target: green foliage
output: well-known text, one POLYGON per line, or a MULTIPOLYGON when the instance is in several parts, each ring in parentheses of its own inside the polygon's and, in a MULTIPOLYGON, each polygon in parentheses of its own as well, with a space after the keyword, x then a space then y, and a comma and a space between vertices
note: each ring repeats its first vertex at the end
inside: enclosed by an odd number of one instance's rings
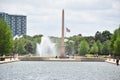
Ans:
POLYGON ((102 32, 102 33, 98 31, 96 32, 95 37, 95 41, 99 41, 98 40, 103 43, 105 41, 110 40, 112 35, 109 31, 106 30, 102 32))
POLYGON ((102 54, 102 51, 103 47, 102 43, 98 40, 96 43, 98 47, 98 54, 102 54))
POLYGON ((65 50, 68 55, 73 54, 74 54, 74 42, 71 40, 70 40, 66 42, 65 45, 65 50))
POLYGON ((17 38, 15 42, 17 43, 15 44, 16 46, 15 50, 14 48, 15 52, 16 52, 20 54, 25 54, 25 50, 24 46, 25 40, 24 38, 21 38, 17 40, 17 38))
MULTIPOLYGON (((114 34, 111 34, 110 32, 106 30, 101 33, 102 32, 97 31, 95 35, 96 36, 91 36, 83 37, 81 34, 70 37, 66 37, 68 41, 65 44, 66 48, 65 46, 66 53, 71 55, 72 54, 78 54, 79 52, 79 55, 84 55, 89 52, 89 47, 91 47, 90 51, 91 53, 106 54, 111 54, 113 50, 114 54, 120 54, 119 51, 119 43, 118 45, 119 41, 120 33, 120 28, 119 28, 114 31, 114 34), (111 48, 110 46, 111 44, 111 48), (112 35, 112 38, 111 36, 112 35)), ((17 39, 14 41, 14 51, 19 53, 20 54, 25 54, 30 53, 34 54, 36 49, 36 43, 40 43, 41 41, 41 37, 44 35, 36 35, 32 37, 30 36, 23 36, 23 38, 17 39)), ((61 38, 56 37, 52 36, 49 38, 56 44, 57 50, 58 51, 60 52, 61 44, 61 38)))
POLYGON ((34 47, 32 41, 28 41, 30 40, 26 41, 25 46, 24 47, 27 53, 33 53, 34 49, 34 47))
POLYGON ((90 47, 94 44, 95 40, 93 36, 87 36, 89 37, 84 37, 87 42, 89 43, 90 47))
POLYGON ((0 54, 2 55, 10 53, 13 51, 14 44, 13 39, 12 32, 9 26, 5 20, 1 18, 0 21, 0 54))
MULTIPOLYGON (((113 52, 112 53, 116 55, 117 54, 118 55, 118 52, 116 50, 116 48, 118 49, 119 47, 117 48, 116 43, 117 43, 120 36, 120 27, 118 29, 115 30, 113 35, 112 36, 111 42, 112 42, 111 47, 113 49, 113 52), (116 42, 116 43, 115 43, 116 42), (117 53, 116 53, 117 52, 117 53)), ((120 53, 119 53, 120 54, 120 53)))
POLYGON ((37 35, 33 36, 34 41, 38 43, 42 42, 41 41, 41 37, 44 35, 37 35))
POLYGON ((109 31, 106 30, 102 32, 102 42, 109 40, 110 40, 112 35, 109 31))
POLYGON ((101 32, 97 31, 95 35, 95 41, 101 40, 100 41, 102 42, 102 36, 101 32))
POLYGON ((36 50, 36 44, 40 42, 41 40, 42 35, 37 35, 32 37, 30 36, 25 35, 21 38, 17 39, 14 40, 15 43, 13 44, 15 45, 14 50, 15 53, 19 53, 19 55, 24 55, 29 53, 33 54, 37 53, 35 52, 36 50))
POLYGON ((102 52, 104 53, 101 53, 107 55, 111 53, 111 42, 112 41, 108 40, 103 43, 103 47, 102 52))
POLYGON ((114 51, 115 55, 119 56, 118 55, 120 56, 120 37, 118 37, 114 43, 114 51))
POLYGON ((96 43, 95 42, 91 48, 90 53, 94 53, 94 54, 98 53, 98 47, 96 43))
POLYGON ((78 54, 78 46, 81 41, 85 39, 81 36, 81 34, 77 35, 76 35, 67 39, 74 41, 74 54, 78 54))
POLYGON ((82 40, 79 45, 78 47, 78 51, 79 55, 84 55, 88 53, 89 49, 89 45, 87 41, 86 40, 82 40))

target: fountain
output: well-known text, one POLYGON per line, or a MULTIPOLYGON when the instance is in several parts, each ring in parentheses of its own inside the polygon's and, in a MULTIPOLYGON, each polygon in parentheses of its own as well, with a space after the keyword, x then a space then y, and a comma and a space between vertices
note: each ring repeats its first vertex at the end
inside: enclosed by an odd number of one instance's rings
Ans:
POLYGON ((41 38, 41 43, 39 44, 37 44, 36 52, 37 56, 44 57, 53 57, 54 56, 55 57, 57 55, 55 43, 52 42, 49 38, 50 37, 44 36, 41 38))

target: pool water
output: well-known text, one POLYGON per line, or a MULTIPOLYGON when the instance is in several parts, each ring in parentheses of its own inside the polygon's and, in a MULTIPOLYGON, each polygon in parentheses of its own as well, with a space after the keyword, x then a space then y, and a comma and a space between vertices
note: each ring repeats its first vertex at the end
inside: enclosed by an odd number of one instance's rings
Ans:
POLYGON ((17 62, 3 64, 0 64, 0 80, 120 80, 120 66, 117 66, 117 65, 104 62, 57 62, 37 61, 21 61, 17 62))

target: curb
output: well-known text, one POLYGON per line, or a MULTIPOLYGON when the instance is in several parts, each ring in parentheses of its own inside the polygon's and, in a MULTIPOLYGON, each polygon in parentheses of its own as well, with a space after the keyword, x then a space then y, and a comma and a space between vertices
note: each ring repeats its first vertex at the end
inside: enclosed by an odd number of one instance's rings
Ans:
POLYGON ((21 60, 13 60, 9 61, 0 61, 0 64, 8 63, 20 61, 21 60))

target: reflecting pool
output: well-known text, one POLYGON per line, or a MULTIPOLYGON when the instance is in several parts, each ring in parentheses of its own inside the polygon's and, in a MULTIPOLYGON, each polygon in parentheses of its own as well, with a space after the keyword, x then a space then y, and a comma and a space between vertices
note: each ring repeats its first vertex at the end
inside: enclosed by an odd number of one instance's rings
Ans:
POLYGON ((0 80, 120 80, 120 66, 116 66, 115 64, 112 64, 104 62, 58 62, 36 61, 19 61, 21 62, 17 62, 2 64, 0 64, 0 80))

